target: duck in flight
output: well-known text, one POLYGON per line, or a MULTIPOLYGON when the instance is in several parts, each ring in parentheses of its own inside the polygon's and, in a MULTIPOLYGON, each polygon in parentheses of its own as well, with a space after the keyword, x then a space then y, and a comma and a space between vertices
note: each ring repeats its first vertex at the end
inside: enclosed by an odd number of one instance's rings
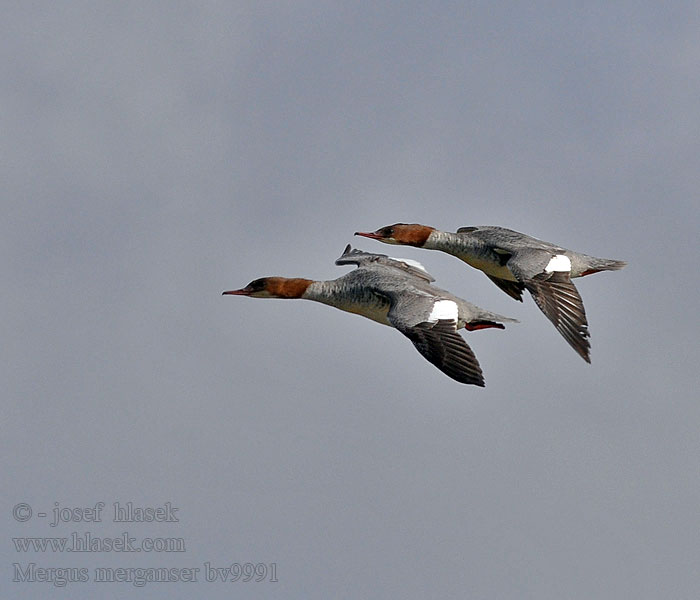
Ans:
POLYGON ((504 329, 503 323, 517 321, 480 308, 446 291, 431 285, 434 280, 419 263, 406 259, 398 259, 353 249, 348 245, 340 258, 335 261, 337 265, 357 265, 356 269, 334 280, 320 281, 300 278, 264 277, 253 281, 244 288, 222 292, 226 295, 235 295, 259 298, 298 298, 311 300, 332 306, 344 311, 357 314, 396 329, 406 336, 426 359, 448 376, 461 383, 484 386, 483 374, 477 358, 458 330, 463 328, 471 331, 489 328, 504 329))
POLYGON ((397 244, 437 250, 453 255, 482 272, 503 291, 521 303, 523 290, 528 290, 538 306, 564 338, 585 361, 590 363, 590 347, 588 325, 582 298, 571 279, 606 270, 618 270, 627 265, 625 261, 598 258, 570 250, 509 229, 493 226, 461 227, 456 233, 441 231, 425 225, 397 223, 371 232, 356 232, 355 234, 390 244, 397 244))

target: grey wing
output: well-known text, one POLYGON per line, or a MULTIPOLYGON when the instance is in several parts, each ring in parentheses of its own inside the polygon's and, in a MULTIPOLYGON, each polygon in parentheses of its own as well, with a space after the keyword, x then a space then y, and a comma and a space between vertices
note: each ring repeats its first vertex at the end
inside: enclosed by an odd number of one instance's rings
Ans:
POLYGON ((353 249, 351 245, 347 245, 342 255, 334 263, 340 266, 348 264, 354 264, 358 266, 368 266, 379 265, 397 269, 404 274, 413 276, 427 282, 432 282, 436 280, 417 262, 409 259, 393 258, 383 254, 368 253, 357 249, 353 249))
POLYGON ((545 272, 546 267, 556 252, 549 250, 529 248, 512 252, 505 264, 519 282, 524 282, 537 276, 545 272))
POLYGON ((545 269, 555 252, 540 250, 528 250, 530 251, 516 253, 508 263, 508 267, 530 293, 538 306, 564 338, 585 361, 590 363, 590 347, 588 325, 582 298, 571 280, 569 272, 563 271, 547 272, 545 269))
POLYGON ((380 257, 386 257, 386 255, 365 252, 358 249, 353 249, 349 243, 345 248, 342 255, 335 261, 335 264, 341 266, 341 265, 354 264, 360 266, 367 263, 374 262, 380 257))
POLYGON ((427 319, 432 303, 431 298, 409 297, 403 296, 392 298, 392 306, 388 314, 389 321, 414 344, 415 348, 430 362, 452 379, 462 383, 484 387, 484 379, 478 360, 469 346, 457 331, 457 321, 450 319, 440 319, 433 321, 427 319))

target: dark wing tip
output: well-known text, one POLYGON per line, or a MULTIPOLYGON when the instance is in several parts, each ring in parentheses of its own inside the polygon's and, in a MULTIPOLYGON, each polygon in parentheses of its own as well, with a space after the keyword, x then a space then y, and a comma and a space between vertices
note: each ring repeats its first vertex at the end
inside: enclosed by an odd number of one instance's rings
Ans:
POLYGON ((435 323, 425 322, 401 330, 412 342, 416 348, 426 359, 451 378, 461 383, 475 385, 481 387, 485 386, 482 370, 476 357, 469 346, 456 330, 456 322, 449 320, 439 320, 435 323))
POLYGON ((590 363, 590 347, 588 325, 582 299, 577 289, 571 281, 568 273, 556 272, 551 275, 543 274, 525 282, 525 286, 530 292, 538 306, 568 343, 586 362, 590 363))

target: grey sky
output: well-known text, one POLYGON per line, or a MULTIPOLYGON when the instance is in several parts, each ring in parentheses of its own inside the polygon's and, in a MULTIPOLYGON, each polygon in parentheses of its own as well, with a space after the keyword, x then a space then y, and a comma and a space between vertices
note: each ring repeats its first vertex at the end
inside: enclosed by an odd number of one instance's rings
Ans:
POLYGON ((3 436, 3 597, 294 598, 695 598, 700 588, 700 408, 698 402, 698 190, 700 186, 700 15, 696 3, 334 3, 41 2, 6 4, 0 31, 0 173, 3 191, 3 436), (264 274, 332 279, 348 271, 332 264, 349 241, 360 248, 421 260, 441 286, 471 302, 522 321, 506 329, 465 334, 483 367, 487 388, 458 385, 422 359, 402 335, 364 319, 308 302, 263 301, 219 296, 264 274), (516 304, 479 273, 448 256, 409 248, 393 249, 351 234, 399 221, 418 222, 449 230, 480 223, 506 226, 593 255, 630 261, 627 269, 579 280, 591 327, 592 365, 584 364, 530 301, 516 304), (235 562, 277 563, 278 583, 204 583, 152 583, 139 591, 128 583, 12 583, 13 563, 55 567, 201 567, 206 561, 221 568, 235 562), (26 523, 12 520, 12 506, 25 501, 36 511, 95 505, 97 501, 178 506, 180 523, 77 523, 53 528, 36 516, 26 523), (182 537, 188 546, 182 554, 16 552, 11 537, 60 536, 90 530, 94 536, 182 537))

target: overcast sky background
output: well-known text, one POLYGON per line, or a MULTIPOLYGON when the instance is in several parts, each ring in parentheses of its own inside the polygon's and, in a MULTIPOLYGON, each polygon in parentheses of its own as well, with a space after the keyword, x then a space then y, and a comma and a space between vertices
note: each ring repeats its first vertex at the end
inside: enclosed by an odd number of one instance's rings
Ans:
POLYGON ((109 598, 697 598, 700 593, 700 404, 698 400, 698 245, 700 162, 700 11, 696 2, 539 3, 354 3, 296 2, 7 2, 0 27, 0 179, 2 183, 2 327, 3 597, 109 598), (396 331, 315 303, 220 296, 265 274, 330 279, 348 271, 333 264, 348 242, 366 250, 419 259, 445 288, 483 307, 517 318, 521 324, 464 334, 482 363, 487 388, 459 385, 435 369, 396 331), (502 225, 593 255, 630 261, 627 269, 578 280, 592 332, 592 365, 584 364, 531 302, 515 303, 475 270, 444 254, 387 246, 351 235, 399 221, 423 223, 447 230, 469 225, 502 225), (109 567, 200 567, 199 583, 154 583, 138 589, 128 583, 13 583, 13 562, 49 567, 109 567), (16 553, 12 536, 68 536, 74 531, 104 537, 182 537, 186 553, 16 553), (100 502, 179 507, 179 523, 118 524, 105 512, 103 522, 50 525, 35 512, 100 502), (235 562, 277 563, 278 583, 203 583, 204 562, 223 567, 235 562), (12 506, 27 502, 35 513, 27 523, 12 520, 12 506))

